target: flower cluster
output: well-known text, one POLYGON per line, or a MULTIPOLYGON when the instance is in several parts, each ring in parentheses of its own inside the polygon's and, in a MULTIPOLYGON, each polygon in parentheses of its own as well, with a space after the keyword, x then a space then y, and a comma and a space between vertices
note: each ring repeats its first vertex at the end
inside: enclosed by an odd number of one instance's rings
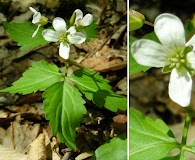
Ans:
MULTIPOLYGON (((45 40, 51 42, 55 42, 60 45, 59 50, 59 54, 62 58, 67 59, 69 58, 70 46, 72 44, 79 44, 83 43, 86 39, 86 34, 84 30, 84 28, 92 23, 93 19, 92 15, 90 14, 86 14, 83 18, 83 14, 81 10, 77 9, 73 12, 72 18, 74 21, 72 25, 72 26, 67 27, 65 20, 59 17, 54 18, 52 23, 54 30, 50 29, 46 29, 42 31, 42 35, 45 40)), ((43 25, 48 24, 43 22, 49 22, 43 17, 45 16, 41 16, 41 13, 36 11, 34 8, 30 7, 30 10, 34 12, 32 23, 38 25, 38 27, 37 29, 32 36, 33 37, 36 35, 41 25, 43 25)))
POLYGON ((158 43, 151 40, 141 39, 136 41, 132 44, 131 51, 133 56, 138 63, 145 66, 156 67, 163 67, 163 73, 171 72, 169 86, 169 95, 172 100, 180 105, 184 107, 188 106, 190 104, 192 85, 192 80, 191 76, 194 74, 195 68, 195 34, 187 43, 185 37, 185 31, 182 23, 180 19, 174 15, 166 13, 160 15, 155 19, 154 26, 154 30, 161 44, 158 43))
POLYGON ((32 37, 35 37, 40 27, 41 26, 46 25, 48 22, 48 18, 44 16, 42 16, 40 12, 37 12, 34 8, 30 7, 28 8, 34 13, 32 23, 38 25, 37 29, 36 30, 33 34, 32 37))

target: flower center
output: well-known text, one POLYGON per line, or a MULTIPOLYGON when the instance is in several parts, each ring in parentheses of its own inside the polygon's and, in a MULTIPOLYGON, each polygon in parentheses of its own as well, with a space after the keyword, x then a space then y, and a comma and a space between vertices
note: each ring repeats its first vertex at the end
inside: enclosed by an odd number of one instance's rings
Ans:
POLYGON ((186 46, 184 50, 185 51, 180 52, 182 51, 177 52, 173 54, 172 55, 169 59, 169 60, 171 64, 169 66, 170 69, 175 68, 181 68, 179 67, 184 66, 187 70, 189 67, 187 65, 187 59, 186 57, 187 53, 191 52, 193 49, 193 47, 191 46, 186 46))
POLYGON ((65 32, 67 33, 61 33, 57 42, 57 44, 60 44, 61 42, 64 43, 69 43, 67 36, 68 36, 69 32, 65 32))
POLYGON ((171 58, 170 56, 169 60, 171 63, 169 66, 169 68, 176 68, 174 67, 178 68, 183 64, 187 63, 186 62, 184 53, 179 53, 181 54, 174 54, 171 58))

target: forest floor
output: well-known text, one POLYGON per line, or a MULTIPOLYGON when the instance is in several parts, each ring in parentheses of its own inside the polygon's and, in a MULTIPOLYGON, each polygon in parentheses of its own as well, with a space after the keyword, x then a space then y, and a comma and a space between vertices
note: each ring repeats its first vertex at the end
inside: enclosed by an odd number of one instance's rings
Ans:
MULTIPOLYGON (((97 22, 98 38, 95 38, 90 41, 80 45, 71 45, 70 60, 75 62, 85 67, 99 72, 105 78, 109 80, 114 92, 126 97, 127 93, 127 14, 125 1, 111 1, 107 0, 89 1, 85 4, 80 1, 73 1, 67 0, 63 1, 55 0, 30 0, 26 1, 16 0, 6 0, 0 2, 0 89, 11 86, 13 82, 20 78, 23 72, 28 69, 33 61, 43 60, 55 64, 63 70, 65 65, 66 61, 59 56, 58 51, 58 46, 53 43, 28 50, 20 51, 17 43, 11 40, 1 22, 4 21, 18 23, 26 21, 32 21, 32 17, 33 13, 29 10, 30 5, 38 11, 50 18, 51 20, 56 17, 61 17, 65 19, 69 19, 75 9, 80 9, 85 13, 91 13, 97 22)), ((97 148, 106 141, 122 133, 126 133, 127 121, 126 112, 120 110, 116 113, 109 111, 104 108, 99 108, 87 100, 85 106, 88 112, 85 116, 80 127, 77 128, 76 137, 77 150, 72 150, 60 142, 58 138, 52 134, 48 121, 45 118, 45 114, 43 108, 42 90, 38 92, 26 95, 4 93, 0 93, 0 160, 18 159, 22 158, 26 159, 27 157, 33 159, 34 155, 45 150, 46 159, 65 160, 76 160, 89 159, 97 148)), ((69 70, 70 73, 77 69, 75 66, 71 66, 69 70)))

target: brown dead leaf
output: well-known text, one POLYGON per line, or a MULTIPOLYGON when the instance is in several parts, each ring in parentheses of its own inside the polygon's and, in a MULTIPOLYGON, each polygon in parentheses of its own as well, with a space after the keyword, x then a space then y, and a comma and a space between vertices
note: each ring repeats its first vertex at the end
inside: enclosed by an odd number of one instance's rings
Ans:
POLYGON ((119 89, 120 89, 120 91, 116 91, 117 94, 127 95, 127 77, 125 77, 117 83, 116 87, 119 89))
POLYGON ((82 153, 75 158, 75 160, 83 160, 92 156, 94 153, 93 151, 89 152, 86 152, 82 153))
POLYGON ((12 149, 6 147, 2 145, 0 145, 0 160, 25 160, 27 159, 27 155, 23 154, 12 149))
POLYGON ((45 136, 45 141, 46 151, 46 155, 47 159, 48 159, 51 160, 49 159, 53 160, 52 157, 52 153, 51 142, 49 136, 49 135, 46 129, 43 128, 43 132, 45 136))
POLYGON ((106 52, 102 53, 101 51, 97 52, 93 57, 84 59, 81 63, 84 67, 101 72, 111 71, 118 70, 122 69, 122 68, 126 67, 127 63, 126 56, 127 56, 126 51, 113 49, 110 48, 108 52, 106 52))
POLYGON ((113 121, 117 123, 127 123, 127 116, 125 115, 120 114, 118 115, 114 117, 113 116, 113 121))
POLYGON ((3 110, 5 109, 0 109, 0 119, 3 118, 7 118, 10 113, 10 112, 3 110))
POLYGON ((46 153, 45 140, 45 136, 42 132, 30 145, 31 146, 28 154, 27 160, 46 160, 46 153))
POLYGON ((19 152, 24 153, 28 151, 28 145, 36 138, 40 128, 40 124, 32 124, 27 121, 25 121, 22 123, 18 120, 17 120, 19 116, 17 116, 15 121, 10 123, 8 127, 7 125, 7 128, 0 127, 0 140, 1 144, 9 148, 14 149, 19 152))
POLYGON ((59 146, 56 138, 54 137, 53 136, 51 144, 52 152, 52 160, 61 160, 62 158, 59 152, 59 146))

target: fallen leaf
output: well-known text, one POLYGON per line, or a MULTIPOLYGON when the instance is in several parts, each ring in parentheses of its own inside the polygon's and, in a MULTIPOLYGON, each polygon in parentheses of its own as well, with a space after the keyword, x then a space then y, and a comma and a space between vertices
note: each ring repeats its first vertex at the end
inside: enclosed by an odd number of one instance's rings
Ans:
POLYGON ((125 115, 120 114, 118 115, 114 117, 113 116, 113 121, 117 123, 127 123, 127 116, 125 115))
POLYGON ((101 50, 94 55, 93 57, 84 59, 81 63, 84 67, 97 71, 102 72, 113 71, 122 69, 122 68, 126 67, 127 63, 126 57, 127 57, 126 51, 113 49, 110 48, 110 50, 106 52, 102 53, 101 50))
POLYGON ((86 152, 82 153, 75 158, 75 160, 83 160, 90 157, 95 153, 91 151, 92 152, 86 152))
POLYGON ((46 160, 46 153, 45 140, 45 136, 42 132, 30 145, 31 146, 28 154, 27 160, 46 160))
POLYGON ((52 160, 61 160, 62 158, 59 152, 59 146, 55 137, 53 137, 52 140, 51 144, 52 152, 52 160))
POLYGON ((117 86, 119 90, 120 88, 120 90, 115 92, 118 94, 128 95, 127 94, 127 77, 125 77, 117 83, 116 88, 117 86))
POLYGON ((27 155, 23 154, 12 149, 6 147, 2 145, 0 145, 0 159, 3 160, 27 160, 27 155))
MULTIPOLYGON (((33 124, 33 125, 27 121, 25 121, 22 123, 19 122, 19 120, 15 120, 14 122, 11 122, 7 124, 9 126, 6 126, 0 127, 0 140, 1 144, 9 148, 14 149, 19 152, 24 153, 28 151, 28 145, 36 138, 40 128, 40 124, 33 124)), ((16 119, 20 119, 18 117, 17 115, 16 119)))

